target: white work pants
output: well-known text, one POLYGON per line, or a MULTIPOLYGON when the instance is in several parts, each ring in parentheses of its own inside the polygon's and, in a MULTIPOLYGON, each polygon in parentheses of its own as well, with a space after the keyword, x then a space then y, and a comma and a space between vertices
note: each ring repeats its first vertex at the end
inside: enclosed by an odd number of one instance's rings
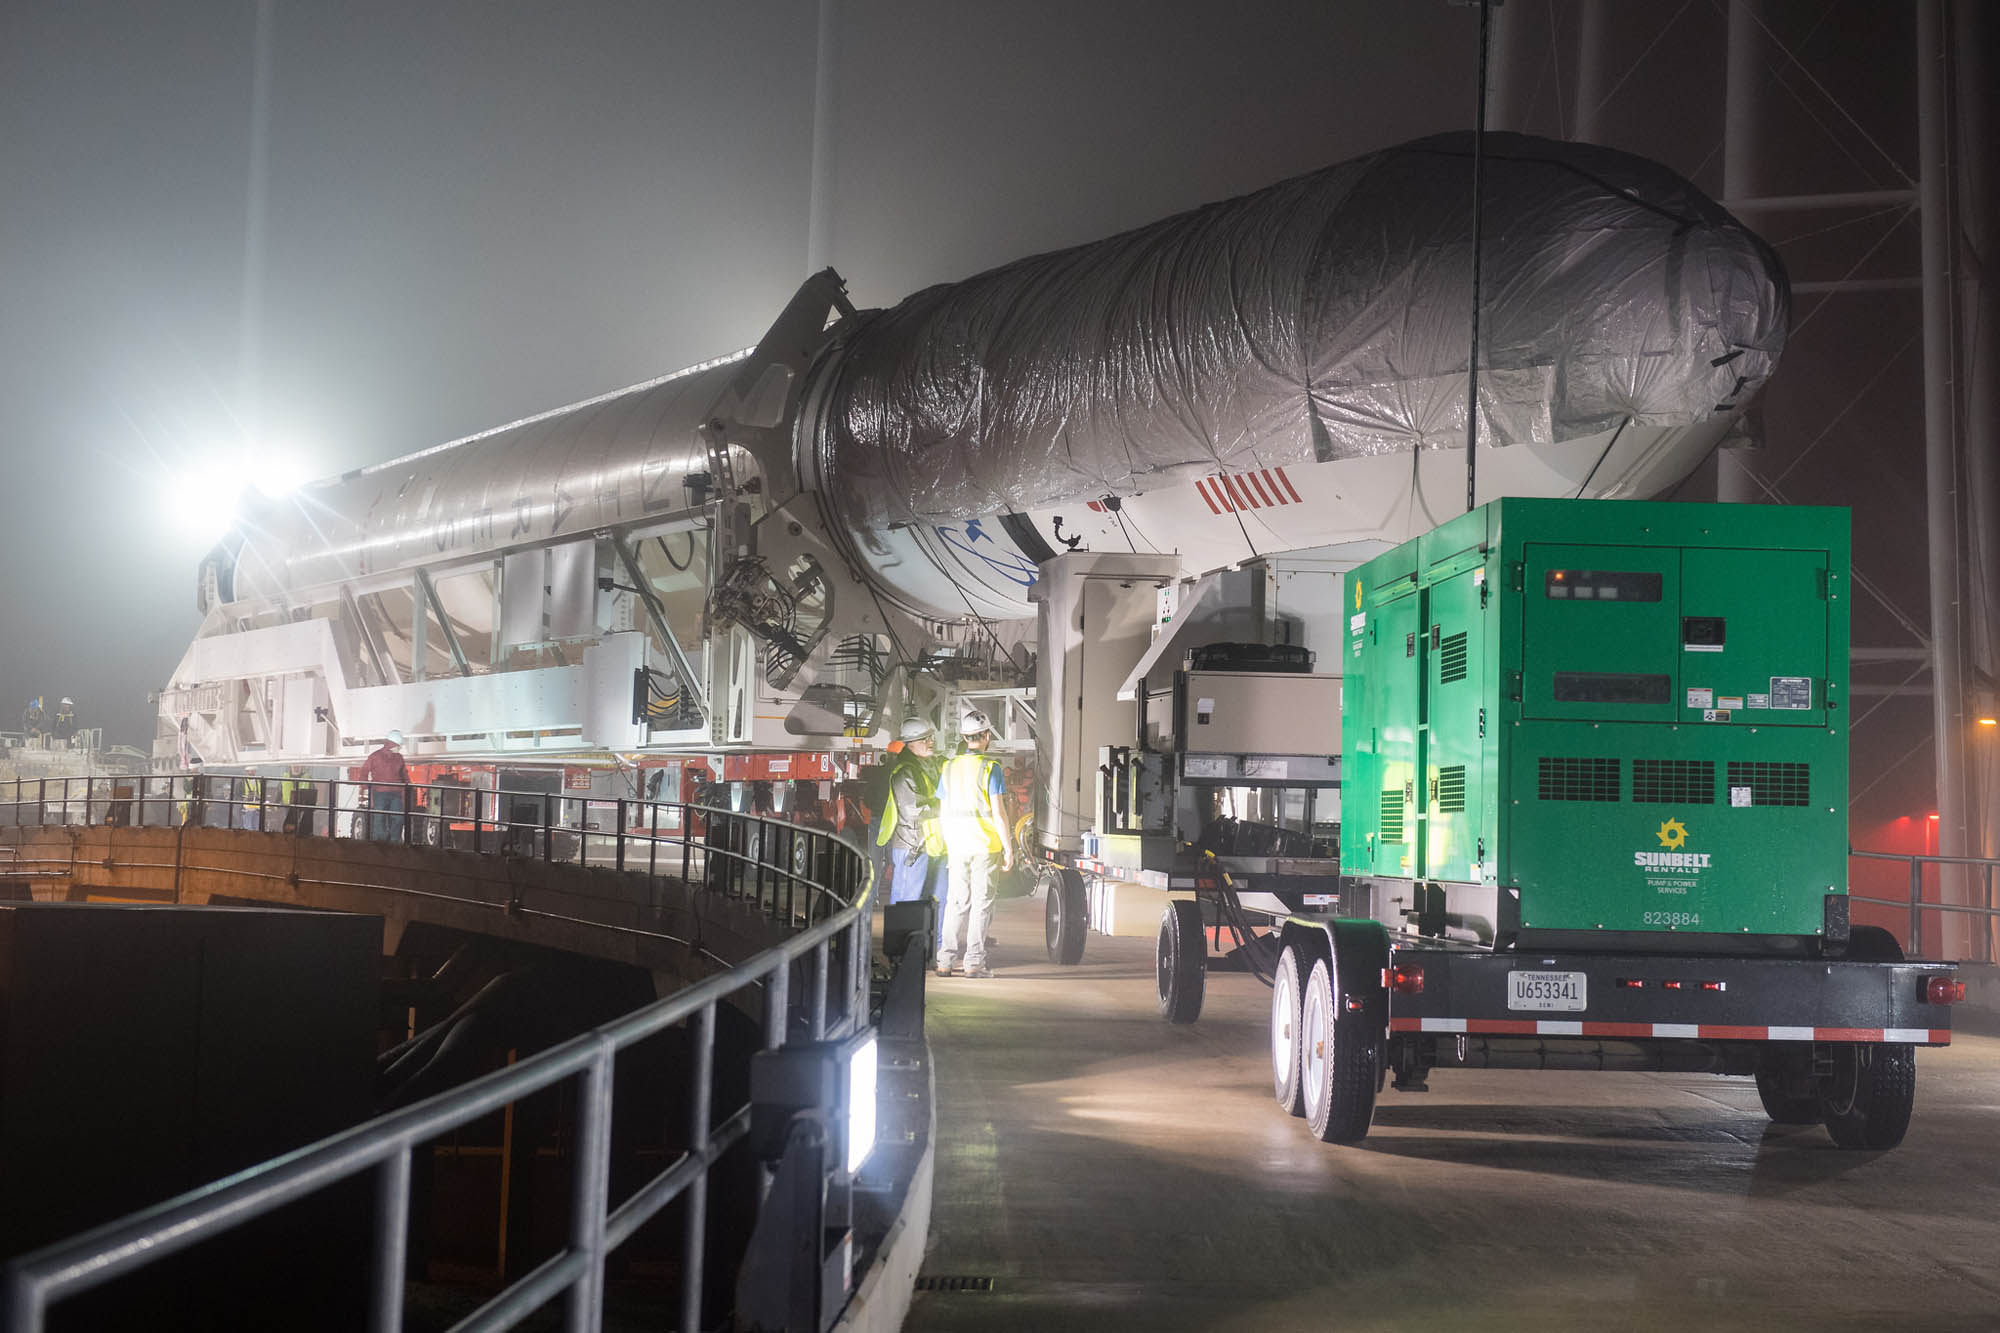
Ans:
POLYGON ((983 849, 973 854, 948 853, 947 865, 948 883, 942 938, 936 964, 940 970, 949 970, 962 954, 966 971, 975 971, 986 965, 986 940, 994 910, 994 880, 999 871, 1000 855, 983 849))

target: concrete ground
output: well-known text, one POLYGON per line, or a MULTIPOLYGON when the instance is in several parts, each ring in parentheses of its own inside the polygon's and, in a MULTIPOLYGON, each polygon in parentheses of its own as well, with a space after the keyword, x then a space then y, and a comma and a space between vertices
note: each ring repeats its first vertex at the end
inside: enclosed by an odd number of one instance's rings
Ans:
POLYGON ((1749 1080, 1697 1075, 1437 1071, 1426 1094, 1383 1093, 1369 1139, 1351 1148, 1318 1144, 1272 1100, 1266 1046, 1268 990, 1248 975, 1212 975, 1200 1023, 1172 1028, 1156 1015, 1150 941, 1091 938, 1084 966, 1061 969, 1045 962, 1039 900, 1002 903, 993 980, 931 980, 928 1027, 937 1070, 938 1174, 925 1279, 992 1278, 992 1291, 918 1291, 907 1329, 1449 1329, 1654 1328, 1989 1329, 2000 1325, 2000 1039, 1962 1034, 1951 1048, 1920 1050, 1917 1111, 1904 1145, 1882 1154, 1839 1152, 1821 1129, 1772 1127, 1749 1080))

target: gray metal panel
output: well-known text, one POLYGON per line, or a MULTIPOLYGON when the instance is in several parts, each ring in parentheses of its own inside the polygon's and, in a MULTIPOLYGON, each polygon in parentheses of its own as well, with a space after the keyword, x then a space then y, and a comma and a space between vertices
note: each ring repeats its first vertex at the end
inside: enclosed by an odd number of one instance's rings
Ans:
POLYGON ((547 551, 537 549, 509 554, 503 558, 501 593, 502 609, 500 640, 502 647, 542 642, 545 635, 545 612, 548 578, 547 551))
POLYGON ((595 539, 587 539, 548 547, 549 637, 555 639, 593 637, 597 632, 597 553, 595 539))
POLYGON ((1186 733, 1182 746, 1187 753, 1305 755, 1337 756, 1341 753, 1340 676, 1288 673, 1192 672, 1186 675, 1186 733), (1205 710, 1200 706, 1205 700, 1213 705, 1205 710))

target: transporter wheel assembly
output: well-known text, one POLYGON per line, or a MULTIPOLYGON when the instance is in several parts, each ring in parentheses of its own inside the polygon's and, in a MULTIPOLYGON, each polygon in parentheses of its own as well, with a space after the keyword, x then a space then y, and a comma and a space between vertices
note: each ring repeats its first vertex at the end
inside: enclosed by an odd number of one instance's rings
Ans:
POLYGON ((1048 881, 1045 897, 1045 940, 1048 957, 1051 963, 1068 966, 1079 964, 1083 957, 1088 925, 1087 897, 1082 877, 1078 871, 1064 866, 1048 881))
POLYGON ((1300 952, 1295 945, 1286 945, 1281 952, 1273 977, 1270 1035, 1274 1093, 1280 1106, 1291 1116, 1301 1117, 1305 1114, 1300 1037, 1302 1010, 1300 952))
POLYGON ((1905 1136, 1913 1108, 1915 1085, 1914 1046, 1900 1043, 1844 1043, 1831 1048, 1832 1070, 1818 1079, 1817 1110, 1835 1144, 1844 1149, 1880 1151, 1896 1147, 1905 1136))
POLYGON ((1204 1000, 1207 941, 1200 904, 1194 900, 1175 900, 1168 903, 1161 922, 1156 947, 1156 970, 1159 1008, 1163 1017, 1172 1024, 1191 1024, 1197 1020, 1204 1000))
POLYGON ((1304 991, 1300 1041, 1306 1120, 1313 1134, 1323 1142, 1350 1143, 1365 1138, 1374 1108, 1376 1082, 1373 1041, 1360 1012, 1347 1013, 1345 1000, 1334 980, 1333 960, 1323 957, 1314 962, 1304 991))

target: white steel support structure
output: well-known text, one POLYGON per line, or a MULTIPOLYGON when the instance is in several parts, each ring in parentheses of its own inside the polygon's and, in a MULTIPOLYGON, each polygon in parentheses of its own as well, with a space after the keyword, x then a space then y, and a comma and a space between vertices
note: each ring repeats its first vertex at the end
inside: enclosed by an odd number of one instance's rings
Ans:
MULTIPOLYGON (((1933 715, 1937 776, 1940 856, 1963 857, 1970 851, 1965 765, 1966 717, 1962 652, 1958 476, 1953 383, 1955 353, 1952 329, 1950 159, 1945 73, 1949 59, 1940 0, 1917 0, 1917 78, 1927 516, 1932 643, 1933 715)), ((1946 956, 1963 956, 1971 943, 1970 919, 1954 913, 1944 925, 1946 956)), ((1941 896, 1947 903, 1969 903, 1968 878, 1961 867, 1945 865, 1941 896)))

